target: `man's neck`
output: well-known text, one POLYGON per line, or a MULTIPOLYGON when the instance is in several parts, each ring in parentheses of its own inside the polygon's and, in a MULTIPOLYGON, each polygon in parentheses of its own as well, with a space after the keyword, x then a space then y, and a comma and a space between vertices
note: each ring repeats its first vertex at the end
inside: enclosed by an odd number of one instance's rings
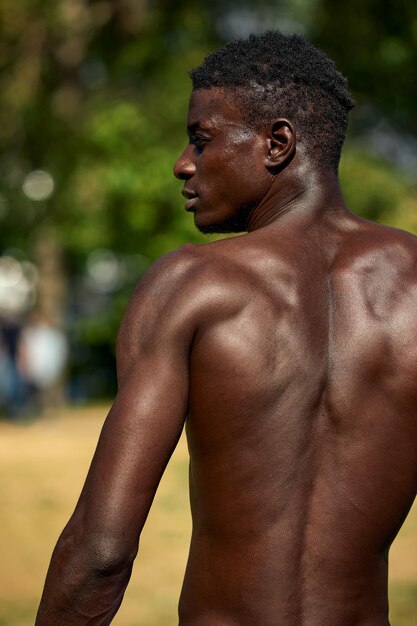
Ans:
POLYGON ((279 176, 275 178, 267 194, 260 204, 253 209, 248 220, 248 232, 255 231, 281 219, 284 215, 299 218, 307 216, 317 222, 325 214, 347 210, 336 174, 329 172, 311 172, 303 179, 293 178, 286 184, 279 176))

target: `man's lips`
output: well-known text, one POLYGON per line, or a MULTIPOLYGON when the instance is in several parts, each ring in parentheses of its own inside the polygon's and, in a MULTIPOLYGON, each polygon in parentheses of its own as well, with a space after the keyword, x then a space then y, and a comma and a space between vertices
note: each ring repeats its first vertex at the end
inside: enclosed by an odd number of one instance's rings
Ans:
POLYGON ((185 204, 185 208, 187 211, 191 211, 195 206, 198 200, 198 197, 196 196, 186 200, 185 204))
POLYGON ((181 193, 186 198, 185 207, 186 211, 191 211, 195 206, 198 200, 198 195, 194 192, 188 189, 184 188, 181 193))

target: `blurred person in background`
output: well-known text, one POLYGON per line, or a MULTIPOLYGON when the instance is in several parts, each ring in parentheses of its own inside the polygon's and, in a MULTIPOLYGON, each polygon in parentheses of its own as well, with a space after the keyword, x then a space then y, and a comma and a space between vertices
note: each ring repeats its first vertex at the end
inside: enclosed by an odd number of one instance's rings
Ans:
POLYGON ((19 419, 23 414, 25 409, 27 398, 27 386, 19 366, 18 359, 19 346, 22 326, 21 322, 15 319, 9 317, 1 322, 0 327, 0 407, 2 406, 5 412, 6 416, 12 419, 19 419))
POLYGON ((338 182, 338 165, 352 102, 345 80, 328 57, 300 37, 271 32, 233 42, 209 56, 191 75, 193 86, 188 115, 189 143, 175 165, 175 175, 184 182, 185 205, 201 232, 248 233, 202 246, 187 245, 160 259, 139 284, 124 319, 118 339, 118 395, 107 418, 79 501, 54 550, 36 625, 108 625, 120 606, 138 548, 140 535, 162 475, 186 422, 190 454, 190 493, 194 527, 179 610, 181 625, 220 626, 239 624, 286 626, 388 625, 388 551, 414 499, 417 485, 417 408, 416 293, 417 241, 412 235, 358 218, 347 209, 338 182))
POLYGON ((58 404, 62 401, 62 389, 60 385, 68 357, 68 343, 64 332, 50 321, 47 316, 39 312, 34 312, 22 330, 19 343, 19 367, 28 389, 27 398, 27 403, 33 413, 58 404))

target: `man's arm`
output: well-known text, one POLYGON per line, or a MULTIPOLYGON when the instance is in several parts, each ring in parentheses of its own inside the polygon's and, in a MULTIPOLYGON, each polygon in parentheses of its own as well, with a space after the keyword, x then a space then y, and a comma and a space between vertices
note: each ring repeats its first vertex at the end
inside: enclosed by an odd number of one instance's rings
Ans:
POLYGON ((119 390, 114 403, 106 419, 87 478, 75 511, 60 537, 53 553, 35 626, 85 625, 94 626, 109 624, 117 611, 129 580, 134 559, 138 549, 139 538, 162 474, 181 434, 187 410, 189 353, 195 331, 195 312, 190 291, 190 277, 195 269, 192 248, 185 247, 163 258, 150 269, 140 283, 129 306, 118 337, 117 353, 119 390))

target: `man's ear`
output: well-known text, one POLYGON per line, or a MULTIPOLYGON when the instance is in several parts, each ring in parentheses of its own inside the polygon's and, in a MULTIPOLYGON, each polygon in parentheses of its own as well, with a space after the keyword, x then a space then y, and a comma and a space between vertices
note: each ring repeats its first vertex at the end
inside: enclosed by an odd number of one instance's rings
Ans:
POLYGON ((267 130, 268 134, 268 152, 265 163, 268 168, 281 168, 290 162, 295 153, 296 147, 296 134, 293 125, 286 119, 276 119, 270 125, 267 130))

